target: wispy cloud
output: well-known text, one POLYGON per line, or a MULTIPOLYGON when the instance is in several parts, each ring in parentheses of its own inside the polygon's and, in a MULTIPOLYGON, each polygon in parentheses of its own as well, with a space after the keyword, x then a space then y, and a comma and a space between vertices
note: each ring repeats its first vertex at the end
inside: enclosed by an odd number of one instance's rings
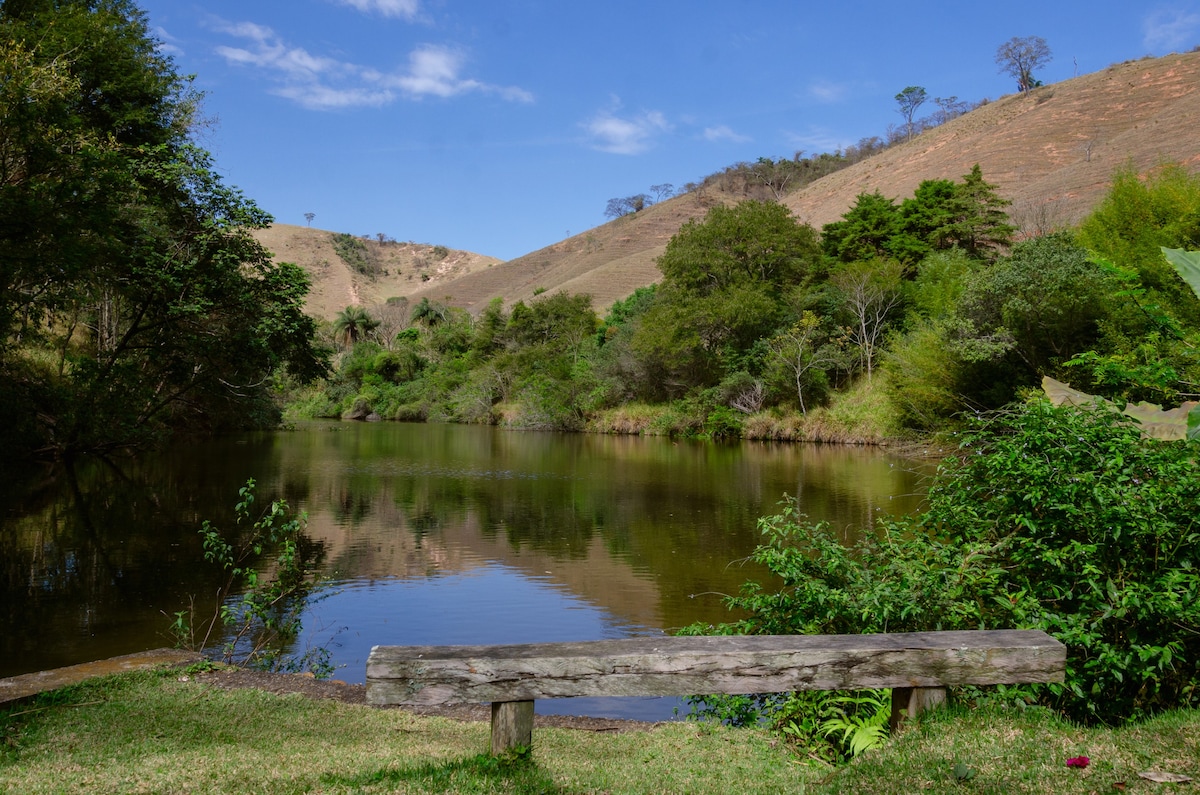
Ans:
POLYGON ((619 100, 614 100, 615 109, 601 112, 582 125, 591 137, 593 148, 614 154, 633 155, 642 153, 652 147, 655 136, 671 131, 671 126, 662 113, 657 111, 647 111, 631 117, 621 117, 616 115, 619 105, 619 100))
POLYGON ((1178 8, 1163 8, 1152 12, 1143 21, 1143 45, 1152 52, 1159 53, 1187 48, 1200 42, 1196 41, 1197 33, 1200 29, 1200 13, 1186 11, 1178 8))
POLYGON ((714 127, 709 127, 704 129, 702 134, 704 139, 710 142, 726 142, 741 143, 750 142, 753 138, 736 132, 728 126, 722 125, 714 127))
POLYGON ((845 97, 848 92, 848 86, 844 84, 835 83, 827 81, 819 80, 810 84, 807 89, 807 94, 821 103, 830 104, 841 101, 845 97))
POLYGON ((534 98, 530 92, 516 87, 494 86, 471 79, 460 77, 465 58, 460 51, 446 47, 427 45, 414 50, 409 56, 409 67, 406 72, 379 76, 380 83, 400 90, 411 97, 417 98, 427 95, 447 97, 474 91, 495 94, 512 101, 532 102, 534 98))
POLYGON ((845 149, 851 142, 847 139, 841 138, 827 129, 818 127, 813 127, 802 133, 788 132, 785 137, 795 149, 810 154, 832 152, 845 149))
POLYGON ((419 7, 419 0, 338 0, 339 4, 350 6, 366 13, 377 13, 386 17, 400 17, 408 19, 412 19, 416 17, 419 7))
POLYGON ((176 43, 178 40, 167 32, 165 28, 160 26, 153 29, 153 34, 156 41, 158 51, 164 54, 174 56, 180 56, 184 55, 183 49, 176 43))
POLYGON ((385 105, 402 96, 413 99, 431 96, 446 98, 473 92, 494 94, 511 101, 532 102, 534 97, 528 91, 515 87, 496 86, 461 76, 466 56, 451 48, 429 45, 417 48, 409 56, 407 69, 389 72, 311 53, 303 48, 288 45, 270 28, 252 23, 225 24, 219 26, 221 31, 243 40, 244 46, 219 46, 216 51, 231 64, 260 69, 273 76, 279 85, 273 92, 307 108, 320 110, 385 105))

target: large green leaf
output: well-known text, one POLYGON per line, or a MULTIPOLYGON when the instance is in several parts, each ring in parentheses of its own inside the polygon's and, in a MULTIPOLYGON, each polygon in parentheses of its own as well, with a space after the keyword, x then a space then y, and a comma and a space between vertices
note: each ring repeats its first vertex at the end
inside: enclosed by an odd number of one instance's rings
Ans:
POLYGON ((1200 403, 1193 401, 1186 402, 1179 407, 1164 411, 1159 405, 1145 402, 1128 404, 1122 409, 1110 401, 1075 389, 1045 375, 1042 380, 1042 388, 1054 406, 1071 405, 1084 406, 1097 402, 1114 411, 1118 411, 1137 420, 1144 435, 1163 440, 1200 439, 1200 403))
POLYGON ((1199 297, 1200 297, 1200 251, 1188 251, 1180 249, 1170 249, 1162 246, 1162 251, 1170 263, 1199 297))

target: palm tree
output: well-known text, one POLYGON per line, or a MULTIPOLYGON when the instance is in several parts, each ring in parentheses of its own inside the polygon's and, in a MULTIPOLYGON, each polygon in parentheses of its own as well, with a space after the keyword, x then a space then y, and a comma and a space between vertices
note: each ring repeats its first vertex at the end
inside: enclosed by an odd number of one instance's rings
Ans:
POLYGON ((344 347, 351 347, 358 342, 364 339, 380 325, 380 321, 371 317, 367 311, 360 306, 349 306, 337 314, 333 324, 334 339, 344 347))

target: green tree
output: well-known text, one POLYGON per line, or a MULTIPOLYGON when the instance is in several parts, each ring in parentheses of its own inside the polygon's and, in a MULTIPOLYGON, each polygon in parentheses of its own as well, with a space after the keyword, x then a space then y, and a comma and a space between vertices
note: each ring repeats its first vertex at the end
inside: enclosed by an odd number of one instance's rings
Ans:
POLYGON ((770 202, 747 201, 733 207, 714 207, 702 222, 690 221, 672 238, 658 263, 664 279, 633 340, 634 347, 650 369, 661 368, 674 390, 683 391, 693 386, 714 386, 760 338, 770 335, 788 309, 786 297, 811 277, 821 257, 814 229, 797 221, 786 207, 770 202))
POLYGON ((1018 386, 1038 386, 1043 375, 1061 376, 1065 362, 1074 355, 1093 349, 1101 339, 1102 327, 1111 312, 1111 297, 1117 286, 1109 273, 1095 263, 1069 234, 1061 233, 1019 243, 1008 258, 970 276, 956 314, 959 325, 955 343, 962 357, 971 365, 965 369, 960 391, 985 407, 996 408, 1012 399, 1018 386))
POLYGON ((365 339, 380 325, 380 321, 373 319, 364 307, 353 305, 345 308, 337 314, 333 322, 334 339, 344 347, 351 347, 360 341, 365 339))
POLYGON ((1200 499, 1196 445, 1147 439, 1133 421, 1107 409, 1054 408, 1040 399, 974 420, 957 451, 943 462, 929 489, 928 507, 921 515, 889 521, 849 549, 838 531, 808 522, 788 503, 780 515, 760 520, 765 542, 752 557, 779 578, 769 587, 749 582, 729 604, 747 617, 717 631, 751 634, 816 634, 1024 628, 1042 629, 1067 645, 1066 683, 995 694, 998 699, 1036 701, 1084 722, 1123 722, 1169 708, 1195 706, 1200 698, 1200 583, 1194 560, 1200 499))
POLYGON ((308 281, 301 268, 274 261, 248 232, 269 222, 269 217, 216 176, 209 155, 188 139, 196 110, 196 96, 147 32, 144 14, 127 0, 80 2, 29 0, 0 5, 0 63, 7 72, 0 93, 0 143, 4 148, 0 194, 0 372, 5 401, 36 410, 29 422, 46 453, 64 454, 143 442, 172 427, 244 426, 273 421, 278 416, 269 392, 270 375, 283 366, 304 380, 324 372, 322 356, 313 346, 314 322, 302 313, 308 281))
POLYGON ((892 255, 891 243, 901 230, 901 219, 899 210, 892 200, 875 191, 869 194, 864 193, 857 196, 854 204, 843 216, 842 220, 829 223, 822 227, 821 242, 824 253, 843 262, 863 261, 892 255))
POLYGON ((1011 246, 1016 228, 1009 221, 1006 208, 1011 205, 1011 201, 1000 197, 995 186, 984 181, 979 164, 975 164, 956 186, 949 221, 939 230, 935 244, 935 248, 959 247, 974 259, 993 260, 1011 246))
POLYGON ((1161 247, 1200 250, 1200 179, 1176 163, 1152 170, 1143 178, 1132 168, 1119 169, 1114 175, 1109 193, 1080 227, 1080 243, 1122 269, 1129 270, 1137 277, 1133 286, 1139 291, 1134 297, 1152 314, 1167 312, 1173 319, 1192 325, 1200 322, 1200 302, 1163 257, 1161 247))

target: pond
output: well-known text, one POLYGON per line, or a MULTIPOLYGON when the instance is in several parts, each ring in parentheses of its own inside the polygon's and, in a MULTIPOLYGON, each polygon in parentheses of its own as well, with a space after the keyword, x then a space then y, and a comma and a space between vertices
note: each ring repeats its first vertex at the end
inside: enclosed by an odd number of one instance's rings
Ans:
MULTIPOLYGON (((516 643, 661 634, 693 622, 729 620, 720 597, 765 574, 744 562, 759 541, 757 522, 789 494, 812 519, 826 519, 852 537, 882 514, 916 510, 929 468, 872 448, 746 442, 728 445, 654 438, 508 431, 479 425, 306 423, 292 430, 181 442, 160 453, 112 462, 90 461, 41 480, 7 499, 1 519, 0 677, 173 644, 168 625, 181 609, 205 618, 214 612, 218 572, 204 560, 197 530, 204 519, 228 528, 240 485, 254 477, 261 502, 281 497, 308 516, 308 534, 320 549, 320 569, 329 582, 323 597, 307 608, 296 652, 327 646, 339 680, 362 682, 369 648, 376 644, 516 643)), ((538 702, 539 711, 656 718, 669 717, 669 704, 584 702, 538 702)))

